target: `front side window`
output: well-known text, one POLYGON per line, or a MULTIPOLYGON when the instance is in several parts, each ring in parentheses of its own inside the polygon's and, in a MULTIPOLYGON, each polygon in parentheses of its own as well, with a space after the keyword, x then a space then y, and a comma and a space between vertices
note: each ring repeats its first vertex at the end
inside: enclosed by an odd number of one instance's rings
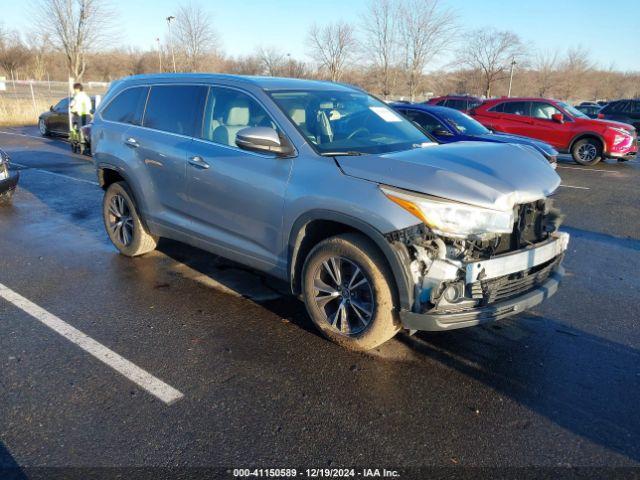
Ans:
POLYGON ((431 141, 427 136, 407 119, 398 114, 384 103, 364 93, 355 91, 305 90, 277 91, 269 93, 277 105, 317 151, 321 154, 355 152, 364 154, 369 153, 381 153, 411 149, 431 141))
POLYGON ((152 86, 144 116, 143 126, 150 128, 192 137, 197 134, 200 128, 204 105, 207 95, 208 87, 197 85, 163 85, 161 86, 152 86))
POLYGON ((268 127, 277 129, 276 125, 261 105, 250 96, 245 93, 231 89, 215 86, 211 88, 205 109, 202 138, 224 145, 236 147, 235 139, 240 130, 250 127, 268 127))
POLYGON ((552 120, 552 115, 557 114, 562 114, 562 112, 554 106, 550 104, 541 102, 532 102, 531 111, 531 116, 538 119, 552 120))
POLYGON ((135 87, 127 89, 116 96, 107 106, 102 113, 102 117, 106 120, 136 125, 140 125, 149 87, 135 87))
POLYGON ((447 124, 454 128, 458 133, 468 135, 483 135, 488 134, 491 132, 481 124, 463 112, 453 111, 449 111, 441 115, 447 124))

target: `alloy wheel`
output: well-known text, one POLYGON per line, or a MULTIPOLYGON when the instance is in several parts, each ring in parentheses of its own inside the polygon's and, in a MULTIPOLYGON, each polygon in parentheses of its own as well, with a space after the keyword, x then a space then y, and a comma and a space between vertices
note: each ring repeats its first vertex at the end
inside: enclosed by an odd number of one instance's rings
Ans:
POLYGON ((597 148, 593 144, 589 143, 585 143, 578 148, 578 156, 582 161, 589 162, 593 161, 597 156, 597 148))
POLYGON ((356 335, 365 330, 373 318, 375 309, 375 303, 372 285, 362 268, 352 261, 343 257, 330 257, 319 265, 314 276, 314 300, 319 310, 323 313, 325 320, 333 330, 344 335, 356 335))
POLYGON ((133 240, 133 219, 131 214, 131 210, 126 199, 121 194, 115 194, 110 200, 108 210, 108 225, 111 232, 115 239, 125 247, 130 245, 133 240))
POLYGON ((46 133, 46 126, 44 120, 40 119, 38 123, 38 127, 41 134, 41 135, 45 135, 46 133))

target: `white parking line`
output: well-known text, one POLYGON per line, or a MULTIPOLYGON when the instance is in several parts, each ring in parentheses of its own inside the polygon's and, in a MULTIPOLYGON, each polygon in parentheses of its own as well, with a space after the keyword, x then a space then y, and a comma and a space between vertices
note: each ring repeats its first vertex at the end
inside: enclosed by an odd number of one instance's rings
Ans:
POLYGON ((27 165, 20 164, 13 161, 11 161, 11 165, 15 165, 21 168, 24 168, 29 170, 33 170, 44 173, 65 178, 68 179, 90 184, 97 186, 99 186, 98 182, 82 179, 51 171, 35 167, 31 167, 27 165))
POLYGON ((38 139, 43 140, 43 137, 39 136, 32 135, 19 133, 14 132, 0 131, 0 134, 5 134, 9 135, 20 136, 38 139))
POLYGON ((612 174, 619 173, 614 171, 601 169, 594 169, 578 167, 560 166, 556 167, 562 169, 569 169, 580 170, 590 172, 601 172, 612 173, 612 174))
POLYGON ((0 283, 0 296, 64 337, 127 378, 168 405, 173 403, 184 397, 182 393, 132 363, 47 311, 0 283))
POLYGON ((577 186, 567 185, 561 184, 560 187, 570 188, 577 189, 586 190, 590 190, 590 188, 588 187, 577 186))

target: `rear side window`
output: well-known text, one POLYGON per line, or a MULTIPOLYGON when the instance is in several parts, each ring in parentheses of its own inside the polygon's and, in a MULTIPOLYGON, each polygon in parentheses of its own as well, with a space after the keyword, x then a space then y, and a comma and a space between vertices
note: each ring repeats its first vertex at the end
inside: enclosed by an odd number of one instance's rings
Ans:
POLYGON ((518 115, 523 116, 529 116, 528 107, 527 102, 505 102, 503 109, 503 113, 518 115))
POLYGON ((149 87, 134 87, 125 90, 116 96, 107 106, 102 113, 102 117, 106 120, 136 125, 141 125, 142 115, 149 87))
POLYGON ((197 85, 164 85, 151 87, 144 118, 143 126, 150 128, 187 136, 199 136, 200 132, 204 106, 206 100, 208 87, 197 85))
POLYGON ((489 109, 488 111, 493 112, 502 113, 504 110, 505 103, 499 103, 499 104, 489 109))

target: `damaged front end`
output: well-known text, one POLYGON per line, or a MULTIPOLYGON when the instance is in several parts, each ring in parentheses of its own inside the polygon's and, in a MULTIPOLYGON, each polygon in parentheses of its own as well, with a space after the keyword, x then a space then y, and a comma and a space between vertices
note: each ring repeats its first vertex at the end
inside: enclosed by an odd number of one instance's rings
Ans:
POLYGON ((439 232, 423 223, 403 230, 389 233, 385 236, 394 249, 403 251, 402 257, 410 259, 407 267, 413 288, 413 303, 411 311, 401 311, 401 318, 406 329, 413 330, 445 330, 471 326, 513 315, 538 304, 555 293, 564 272, 561 263, 570 235, 557 231, 563 217, 549 199, 543 199, 514 206, 511 232, 458 236, 439 232))

